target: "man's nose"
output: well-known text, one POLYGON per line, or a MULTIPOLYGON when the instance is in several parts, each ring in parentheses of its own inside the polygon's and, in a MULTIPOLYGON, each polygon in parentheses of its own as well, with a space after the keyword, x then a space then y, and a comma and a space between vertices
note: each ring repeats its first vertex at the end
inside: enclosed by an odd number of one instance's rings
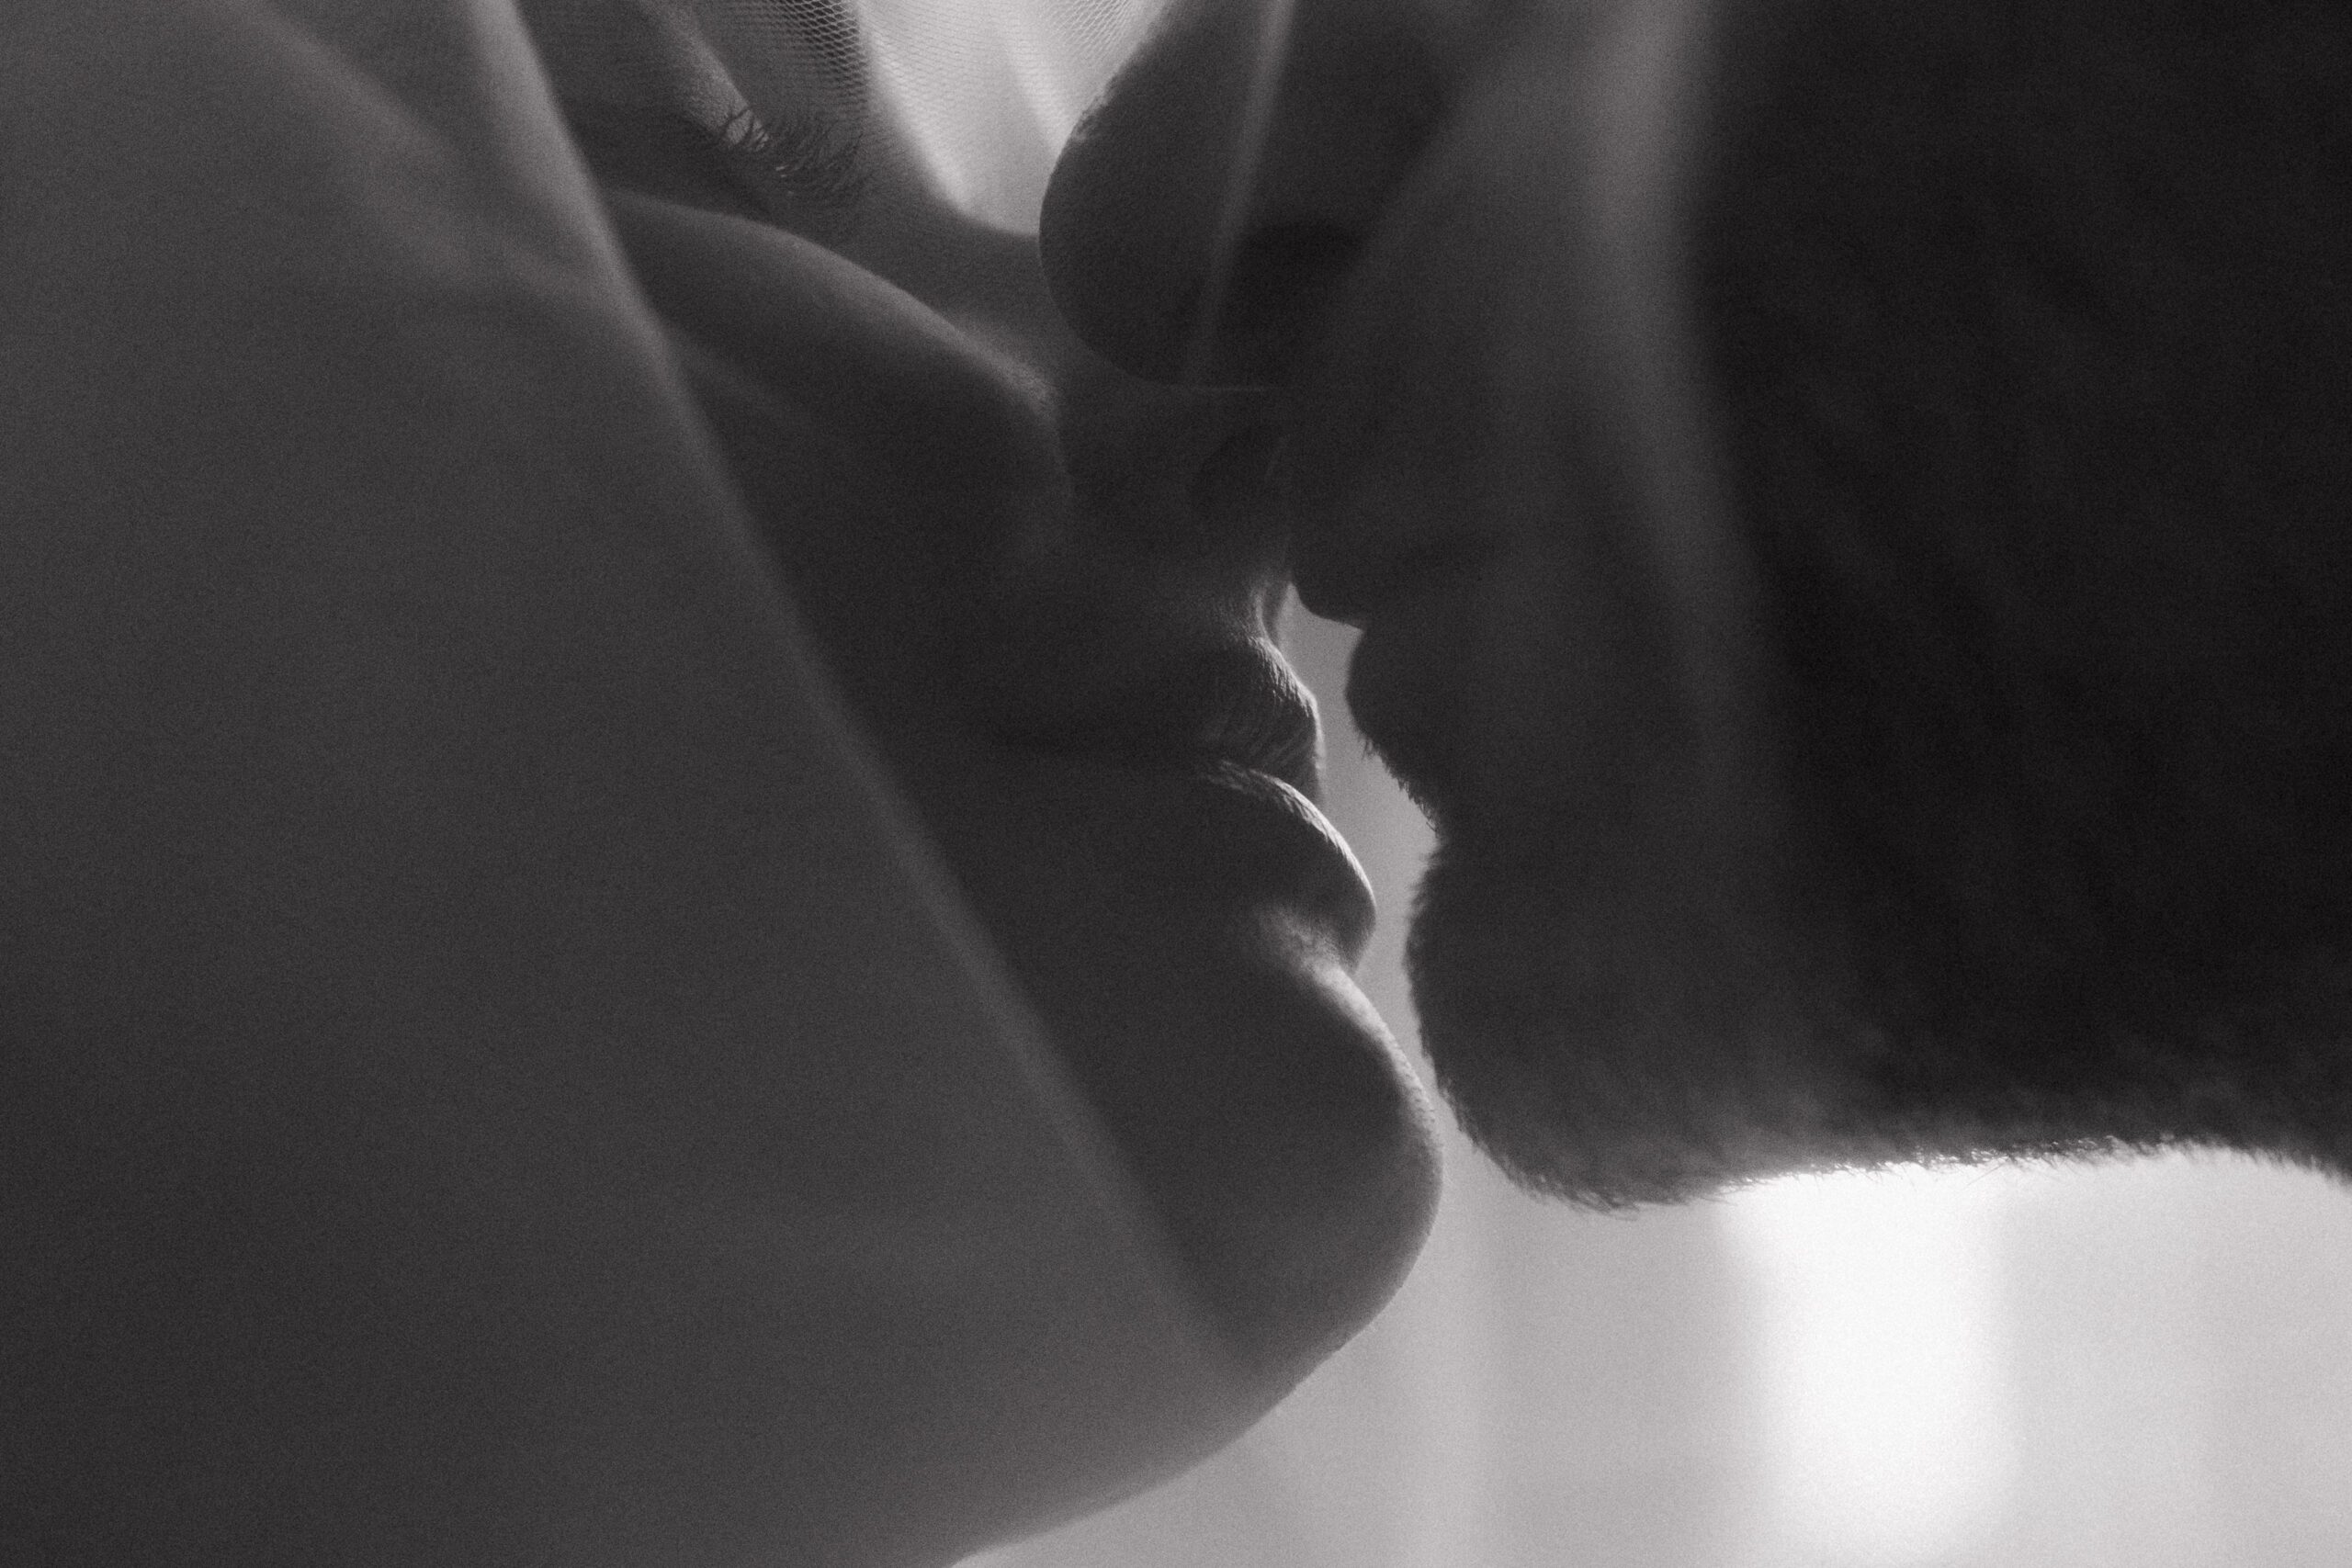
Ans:
POLYGON ((1546 0, 1179 0, 1076 131, 1048 186, 1039 238, 1046 278, 1068 321, 1095 350, 1132 373, 1158 380, 1254 384, 1286 382, 1385 203, 1435 131, 1462 81, 1513 14, 1546 0))

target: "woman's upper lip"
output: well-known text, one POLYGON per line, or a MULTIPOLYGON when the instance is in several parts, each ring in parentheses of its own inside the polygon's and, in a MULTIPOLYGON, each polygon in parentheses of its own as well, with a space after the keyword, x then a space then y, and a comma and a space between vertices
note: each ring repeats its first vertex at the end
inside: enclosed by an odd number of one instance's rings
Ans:
POLYGON ((1080 710, 1053 715, 1000 730, 1001 739, 1038 750, 1104 756, 1179 767, 1221 762, 1276 778, 1315 801, 1320 791, 1320 729, 1316 700, 1275 647, 1262 638, 1248 637, 1209 646, 1161 666, 1159 672, 1136 688, 1117 691, 1080 710))

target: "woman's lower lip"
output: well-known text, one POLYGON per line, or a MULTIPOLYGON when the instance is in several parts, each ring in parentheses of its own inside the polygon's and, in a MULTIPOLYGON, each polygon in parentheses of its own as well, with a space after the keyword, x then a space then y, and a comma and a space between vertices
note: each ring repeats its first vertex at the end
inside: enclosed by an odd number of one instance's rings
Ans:
POLYGON ((1295 786, 1268 773, 1230 761, 1151 759, 1033 751, 1023 754, 1018 767, 1035 782, 1029 803, 1044 818, 1070 819, 1114 813, 1120 823, 1116 837, 1134 871, 1159 896, 1220 905, 1280 908, 1303 917, 1351 965, 1368 942, 1375 914, 1371 886, 1354 854, 1318 807, 1295 786))
POLYGON ((1359 956, 1371 933, 1376 912, 1369 878, 1350 846, 1311 797, 1291 784, 1268 773, 1230 763, 1214 763, 1187 771, 1184 776, 1203 790, 1204 803, 1218 801, 1213 811, 1228 810, 1222 803, 1230 799, 1234 829, 1247 837, 1262 833, 1274 863, 1312 874, 1316 908, 1338 925, 1336 933, 1351 964, 1359 956))

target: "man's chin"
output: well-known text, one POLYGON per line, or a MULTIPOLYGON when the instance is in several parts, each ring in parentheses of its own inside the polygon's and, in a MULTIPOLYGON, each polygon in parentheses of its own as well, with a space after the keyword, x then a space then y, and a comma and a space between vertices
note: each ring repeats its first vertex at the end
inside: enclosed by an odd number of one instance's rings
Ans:
POLYGON ((1810 1019, 1775 952, 1721 919, 1691 919, 1578 894, 1562 869, 1447 843, 1434 859, 1419 894, 1408 955, 1424 1042, 1442 1089, 1472 1138, 1523 1187, 1591 1208, 1687 1201, 1748 1179, 1822 1163, 1815 1151, 1860 1077, 1857 1042, 1810 1019))
POLYGON ((1645 910, 1583 900, 1562 869, 1492 854, 1476 844, 1442 846, 1419 893, 1408 955, 1425 1046, 1464 1131, 1523 1188, 1594 1209, 1689 1201, 1781 1174, 1905 1162, 2102 1156, 2184 1145, 2246 1150, 2352 1175, 2352 964, 2317 964, 2252 996, 2183 1006, 2168 1028, 2151 1028, 2108 1004, 2018 1009, 1922 1002, 1854 979, 1846 966, 1806 962, 1783 932, 1674 927, 1645 910))

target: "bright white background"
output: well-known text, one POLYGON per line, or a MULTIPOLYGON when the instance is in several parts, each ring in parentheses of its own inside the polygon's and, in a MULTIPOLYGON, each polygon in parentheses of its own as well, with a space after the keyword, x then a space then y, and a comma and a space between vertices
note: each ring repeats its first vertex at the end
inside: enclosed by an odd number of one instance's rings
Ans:
MULTIPOLYGON (((2352 1194, 2307 1174, 2238 1161, 2178 1157, 2096 1168, 1783 1183, 1717 1203, 1623 1218, 1587 1216, 1518 1196, 1457 1140, 1435 1236, 1390 1310, 1243 1442, 1189 1476, 1111 1513, 972 1563, 971 1568, 2339 1568, 2352 1562, 2352 1194)), ((1368 990, 1409 1045, 1414 1025, 1397 955, 1426 828, 1363 752, 1340 700, 1350 632, 1298 617, 1293 653, 1325 704, 1333 818, 1358 849, 1381 897, 1384 927, 1367 964, 1368 990)))

